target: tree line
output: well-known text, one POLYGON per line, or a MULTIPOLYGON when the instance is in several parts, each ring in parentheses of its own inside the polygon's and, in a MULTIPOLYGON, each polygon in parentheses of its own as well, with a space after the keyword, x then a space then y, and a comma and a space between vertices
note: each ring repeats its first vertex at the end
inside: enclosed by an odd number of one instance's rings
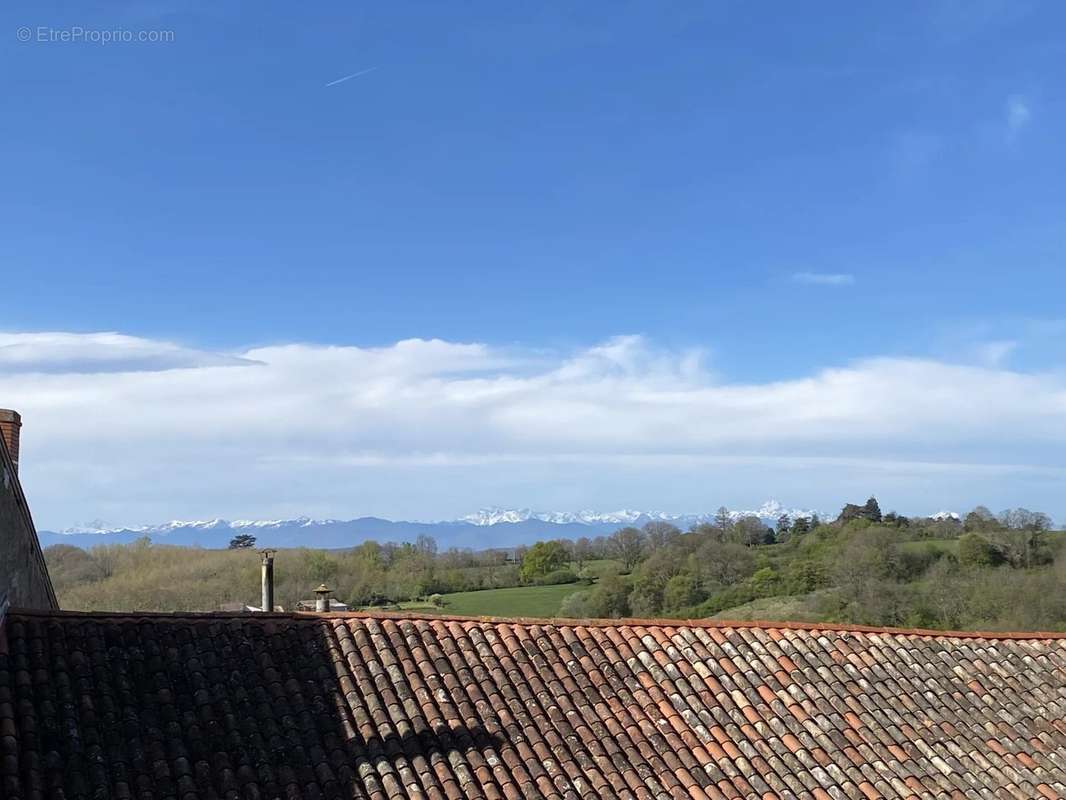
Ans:
MULTIPOLYGON (((539 584, 574 584, 575 591, 565 599, 560 613, 574 617, 666 616, 705 617, 750 604, 792 597, 809 618, 879 624, 913 624, 933 627, 1022 625, 1026 621, 1059 628, 1066 620, 1055 598, 1063 596, 1061 540, 1045 514, 1015 508, 996 515, 980 505, 961 519, 910 518, 891 512, 883 515, 875 498, 845 507, 832 523, 815 517, 781 518, 771 527, 755 517, 735 518, 723 507, 712 520, 683 531, 666 521, 622 528, 603 536, 545 540, 517 549, 440 549, 428 535, 408 543, 365 542, 347 550, 286 549, 278 553, 276 600, 287 608, 313 597, 314 587, 327 582, 336 598, 354 607, 381 607, 456 592, 539 584)), ((46 558, 63 607, 94 609, 213 610, 226 601, 258 603, 259 560, 249 536, 225 551, 159 546, 146 539, 130 546, 102 545, 86 551, 60 544, 46 549, 46 558)))
POLYGON ((782 517, 773 529, 752 518, 734 520, 723 514, 686 532, 661 523, 619 531, 611 539, 617 551, 624 539, 632 568, 630 574, 609 575, 563 601, 562 614, 575 617, 706 617, 761 600, 801 597, 800 609, 812 619, 882 625, 904 625, 920 627, 1064 627, 1066 621, 1066 558, 1056 560, 1063 538, 1051 535, 1048 515, 1015 508, 996 515, 979 506, 962 519, 909 518, 892 512, 883 515, 875 497, 863 504, 848 504, 834 522, 782 517))

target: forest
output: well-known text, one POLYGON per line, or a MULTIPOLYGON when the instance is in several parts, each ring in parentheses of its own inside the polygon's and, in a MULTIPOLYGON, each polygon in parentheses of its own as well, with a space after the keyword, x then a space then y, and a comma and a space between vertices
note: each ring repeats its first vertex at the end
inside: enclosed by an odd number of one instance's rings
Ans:
MULTIPOLYGON (((366 542, 346 550, 291 549, 279 551, 276 558, 276 601, 288 610, 326 582, 336 598, 355 608, 485 614, 540 615, 557 606, 553 616, 770 619, 838 622, 947 629, 1066 630, 1066 541, 1044 514, 1016 508, 997 514, 979 506, 962 518, 918 518, 883 512, 872 497, 864 505, 847 504, 835 521, 782 517, 773 528, 753 517, 734 519, 722 508, 715 520, 684 531, 665 523, 621 528, 608 536, 572 540, 546 539, 517 550, 440 550, 428 536, 409 543, 366 542)), ((233 601, 258 604, 260 564, 253 539, 235 539, 229 551, 162 546, 145 539, 131 545, 99 545, 87 551, 60 544, 44 552, 63 608, 103 610, 211 611, 233 601)))

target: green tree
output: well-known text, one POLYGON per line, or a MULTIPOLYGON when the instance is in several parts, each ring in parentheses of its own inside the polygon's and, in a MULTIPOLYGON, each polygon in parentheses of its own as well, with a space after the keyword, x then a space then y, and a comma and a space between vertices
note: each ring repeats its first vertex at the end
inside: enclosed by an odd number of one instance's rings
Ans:
POLYGON ((827 582, 826 570, 823 564, 809 559, 793 560, 787 564, 784 578, 785 592, 789 594, 805 594, 825 586, 827 582))
POLYGON ((996 547, 986 539, 974 532, 962 534, 958 542, 958 559, 960 566, 981 567, 992 566, 1002 561, 1002 556, 996 547))
POLYGON ((520 570, 520 574, 523 581, 529 583, 563 567, 568 563, 569 555, 562 542, 555 540, 549 541, 538 541, 527 550, 524 556, 520 570))
POLYGON ((776 571, 771 567, 767 566, 759 569, 751 576, 750 580, 752 587, 758 596, 762 597, 771 596, 777 593, 777 590, 780 583, 780 577, 776 571))
POLYGON ((703 598, 699 583, 693 576, 684 574, 675 576, 667 581, 662 594, 662 608, 667 611, 678 611, 684 608, 698 604, 703 598))
POLYGON ((238 534, 231 539, 228 545, 229 549, 236 549, 251 548, 255 546, 257 538, 250 534, 244 534, 238 534))
POLYGON ((878 523, 882 521, 882 514, 878 503, 875 497, 871 496, 866 502, 863 507, 864 514, 865 518, 875 523, 878 523))
POLYGON ((966 514, 963 523, 963 527, 966 532, 972 532, 983 533, 1000 529, 1001 527, 1000 523, 988 508, 979 505, 966 514))
POLYGON ((631 612, 638 616, 650 617, 659 613, 664 606, 664 590, 666 583, 664 576, 658 572, 649 574, 641 574, 635 579, 632 591, 629 593, 628 602, 631 612))
POLYGON ((777 519, 776 529, 777 539, 780 541, 786 541, 792 529, 792 519, 787 513, 782 515, 777 519))
POLYGON ((901 515, 894 511, 891 511, 883 516, 883 524, 899 528, 906 528, 910 526, 910 520, 908 517, 901 515))
POLYGON ((708 539, 702 543, 689 559, 689 572, 702 580, 723 586, 730 586, 737 583, 752 574, 755 569, 755 557, 748 548, 733 542, 723 542, 712 539, 708 539))
POLYGON ((899 571, 900 554, 897 532, 884 528, 871 526, 866 528, 861 527, 852 533, 838 553, 835 574, 838 585, 875 578, 895 578, 899 571))
POLYGON ((760 519, 754 516, 746 516, 737 521, 734 527, 736 538, 747 546, 752 546, 773 543, 773 531, 765 526, 760 519))
POLYGON ((630 615, 629 595, 630 590, 624 580, 617 576, 603 577, 590 595, 588 608, 594 617, 601 618, 620 618, 630 615))
POLYGON ((339 565, 336 559, 324 550, 304 550, 304 556, 305 568, 312 581, 318 584, 323 583, 333 578, 337 573, 339 565))
POLYGON ((560 616, 572 618, 618 618, 630 615, 629 588, 623 579, 617 576, 605 576, 591 591, 577 592, 564 598, 560 608, 560 616))
POLYGON ((857 519, 864 519, 873 523, 880 523, 882 520, 882 514, 876 499, 872 496, 861 506, 849 503, 845 505, 838 518, 838 523, 845 523, 857 519))

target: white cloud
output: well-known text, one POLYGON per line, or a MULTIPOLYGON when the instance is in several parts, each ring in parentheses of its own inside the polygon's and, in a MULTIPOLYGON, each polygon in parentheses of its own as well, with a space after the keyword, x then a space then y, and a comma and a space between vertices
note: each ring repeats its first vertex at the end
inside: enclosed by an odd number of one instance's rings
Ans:
POLYGON ((129 524, 174 517, 385 514, 404 517, 442 517, 499 501, 591 507, 646 503, 700 509, 744 497, 722 497, 745 475, 756 496, 792 484, 814 505, 832 481, 833 498, 864 476, 856 491, 870 492, 886 481, 913 502, 927 473, 913 464, 941 465, 938 481, 959 480, 959 491, 975 491, 974 475, 993 484, 987 473, 1061 474, 1059 455, 1066 440, 1066 377, 1056 372, 1029 374, 1002 369, 995 356, 979 367, 922 359, 876 358, 790 380, 760 383, 722 383, 702 365, 699 351, 663 351, 632 335, 576 352, 533 358, 483 345, 412 339, 381 348, 286 344, 221 355, 115 334, 49 334, 5 339, 19 354, 0 362, 0 404, 24 412, 23 475, 39 523, 52 526, 98 517, 129 524), (142 368, 114 370, 121 362, 142 368))
POLYGON ((0 333, 0 372, 98 372, 143 371, 248 364, 256 362, 226 354, 191 349, 169 342, 139 338, 112 332, 82 334, 62 332, 0 333))
POLYGON ((1015 141, 1022 131, 1029 126, 1032 118, 1031 106, 1025 97, 1017 95, 1008 98, 1005 108, 1005 121, 1007 143, 1015 141))
POLYGON ((855 279, 854 275, 846 273, 829 273, 807 272, 799 272, 793 274, 792 278, 794 282, 803 284, 829 286, 847 286, 855 283, 855 279))

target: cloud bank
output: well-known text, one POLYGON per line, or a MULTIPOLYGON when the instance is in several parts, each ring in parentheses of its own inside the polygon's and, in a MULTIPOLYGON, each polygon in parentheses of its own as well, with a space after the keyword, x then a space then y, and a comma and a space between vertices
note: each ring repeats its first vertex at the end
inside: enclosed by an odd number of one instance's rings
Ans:
POLYGON ((761 383, 723 383, 706 366, 703 352, 662 350, 640 336, 621 336, 575 352, 543 354, 437 340, 405 340, 382 348, 285 344, 220 354, 120 334, 0 334, 0 403, 24 414, 23 476, 39 525, 54 527, 100 517, 112 523, 156 522, 169 517, 381 514, 403 518, 442 518, 494 503, 576 508, 642 504, 682 511, 757 501, 784 489, 787 499, 831 506, 848 493, 896 490, 897 506, 987 500, 981 491, 1015 492, 1005 500, 1037 505, 1065 475, 1059 453, 1066 442, 1066 376, 1059 372, 1025 373, 1005 369, 996 357, 976 367, 926 359, 873 358, 793 379, 761 383))

